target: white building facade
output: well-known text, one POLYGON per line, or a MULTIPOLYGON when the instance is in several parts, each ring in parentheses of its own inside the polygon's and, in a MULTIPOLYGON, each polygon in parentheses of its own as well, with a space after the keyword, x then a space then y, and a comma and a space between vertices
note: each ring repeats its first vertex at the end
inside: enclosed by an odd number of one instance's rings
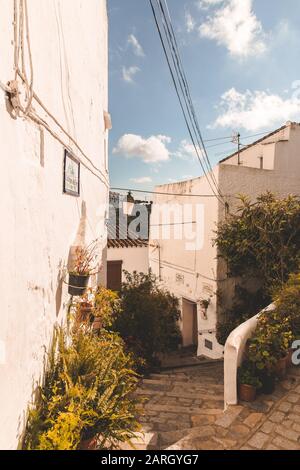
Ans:
POLYGON ((267 190, 274 192, 279 196, 285 196, 291 194, 300 195, 300 171, 300 124, 288 122, 286 125, 219 163, 213 170, 216 182, 224 198, 222 201, 215 197, 205 177, 158 187, 151 221, 150 246, 156 246, 150 250, 150 267, 164 285, 180 299, 182 315, 181 324, 184 346, 194 345, 197 349, 197 354, 216 359, 223 357, 223 347, 216 341, 216 325, 223 308, 230 305, 235 287, 234 281, 227 279, 226 266, 218 257, 217 249, 213 242, 216 236, 217 225, 225 218, 228 210, 233 214, 238 204, 237 196, 241 194, 249 195, 252 200, 267 190), (170 210, 167 217, 168 206, 170 210))
POLYGON ((1 45, 0 66, 0 150, 2 169, 0 173, 2 228, 0 235, 0 261, 2 309, 0 331, 0 425, 0 449, 16 449, 22 436, 26 419, 27 407, 42 376, 46 356, 55 323, 63 323, 70 299, 67 284, 67 267, 71 247, 88 243, 93 240, 99 240, 99 275, 92 279, 92 283, 105 282, 106 248, 106 232, 105 225, 109 187, 107 153, 108 130, 110 126, 108 111, 108 30, 106 0, 42 0, 28 0, 28 25, 24 13, 25 3, 18 0, 0 0, 0 41, 1 45), (23 42, 19 25, 24 23, 23 42), (15 73, 17 64, 20 73, 15 73))

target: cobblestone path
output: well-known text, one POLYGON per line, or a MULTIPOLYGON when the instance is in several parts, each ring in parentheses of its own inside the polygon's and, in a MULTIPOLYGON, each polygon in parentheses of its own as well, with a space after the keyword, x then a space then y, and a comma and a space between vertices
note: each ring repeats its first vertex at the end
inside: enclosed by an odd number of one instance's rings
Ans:
POLYGON ((143 380, 138 393, 146 398, 143 413, 140 420, 143 426, 144 434, 142 438, 138 437, 133 443, 137 449, 204 450, 248 450, 277 449, 300 450, 300 368, 294 368, 290 370, 286 380, 278 384, 274 394, 266 396, 261 395, 255 403, 251 404, 242 403, 238 406, 229 408, 225 413, 223 409, 223 362, 211 362, 194 367, 171 370, 160 374, 154 374, 143 380))

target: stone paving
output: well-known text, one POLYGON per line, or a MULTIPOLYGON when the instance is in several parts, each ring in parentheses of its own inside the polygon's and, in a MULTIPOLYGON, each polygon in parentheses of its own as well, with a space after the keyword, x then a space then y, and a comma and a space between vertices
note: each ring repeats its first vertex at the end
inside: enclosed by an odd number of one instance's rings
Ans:
POLYGON ((200 450, 276 450, 300 450, 300 368, 292 368, 285 380, 277 384, 275 392, 271 395, 261 395, 256 402, 250 404, 242 403, 235 407, 230 407, 225 413, 223 407, 223 362, 210 362, 198 366, 167 371, 160 374, 154 374, 142 381, 138 393, 147 399, 140 420, 143 426, 143 437, 138 436, 133 444, 139 449, 200 450))

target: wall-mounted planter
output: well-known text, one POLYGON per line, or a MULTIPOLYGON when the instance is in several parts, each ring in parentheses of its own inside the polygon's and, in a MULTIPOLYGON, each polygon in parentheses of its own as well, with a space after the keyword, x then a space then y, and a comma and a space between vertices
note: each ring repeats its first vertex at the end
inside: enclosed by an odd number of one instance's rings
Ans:
POLYGON ((69 280, 68 293, 73 296, 81 296, 85 293, 88 286, 88 284, 90 276, 88 275, 81 275, 69 274, 69 280))

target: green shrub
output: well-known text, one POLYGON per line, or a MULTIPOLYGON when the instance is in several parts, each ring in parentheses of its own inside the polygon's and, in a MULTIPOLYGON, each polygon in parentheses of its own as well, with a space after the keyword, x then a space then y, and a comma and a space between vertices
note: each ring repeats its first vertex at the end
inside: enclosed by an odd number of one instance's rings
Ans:
POLYGON ((284 318, 288 318, 291 326, 291 328, 294 338, 300 337, 300 274, 298 273, 296 274, 291 274, 289 279, 285 285, 277 291, 274 297, 276 308, 276 313, 279 319, 284 318))
POLYGON ((257 327, 252 337, 248 342, 248 358, 255 366, 260 371, 264 370, 270 373, 273 371, 278 361, 286 356, 292 340, 291 326, 288 318, 279 318, 276 311, 266 311, 261 314, 258 320, 257 327))
POLYGON ((220 255, 227 262, 229 271, 232 276, 238 276, 261 279, 264 288, 272 292, 275 286, 280 286, 287 281, 289 274, 297 271, 300 260, 300 202, 298 196, 290 196, 281 199, 268 192, 258 197, 256 202, 252 203, 247 197, 241 197, 241 204, 236 214, 229 217, 219 227, 216 242, 220 255))
POLYGON ((231 332, 241 324, 251 318, 265 307, 271 302, 271 298, 261 289, 253 293, 244 288, 237 286, 235 290, 234 301, 233 307, 223 313, 218 322, 216 330, 217 330, 216 336, 218 341, 221 345, 225 345, 227 339, 231 332))
POLYGON ((39 400, 30 413, 27 428, 24 444, 24 449, 49 450, 73 450, 78 449, 82 440, 89 439, 95 436, 99 436, 99 449, 118 447, 119 442, 128 441, 139 428, 136 418, 138 411, 138 402, 134 394, 137 385, 138 377, 134 371, 132 358, 124 352, 122 340, 115 334, 102 331, 99 337, 94 335, 87 329, 81 328, 68 338, 64 330, 60 329, 55 336, 54 344, 49 359, 48 369, 45 378, 44 384, 39 391, 39 400))
POLYGON ((181 336, 178 325, 180 314, 178 299, 166 291, 158 287, 156 278, 151 273, 146 275, 135 273, 132 275, 126 272, 126 283, 123 284, 121 294, 121 307, 120 312, 113 325, 113 329, 119 332, 128 346, 134 353, 136 358, 144 358, 146 365, 150 367, 156 364, 158 354, 176 349, 181 341, 181 336))

